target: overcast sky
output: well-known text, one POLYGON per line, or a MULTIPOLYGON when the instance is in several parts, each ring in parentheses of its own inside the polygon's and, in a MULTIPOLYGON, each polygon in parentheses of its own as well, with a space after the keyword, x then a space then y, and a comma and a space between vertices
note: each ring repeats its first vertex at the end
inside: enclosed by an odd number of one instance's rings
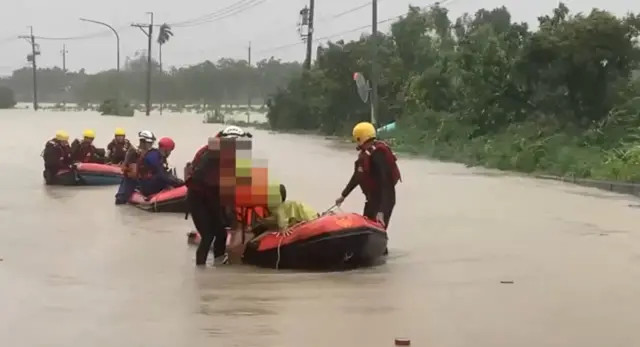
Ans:
MULTIPOLYGON (((154 11, 157 24, 187 22, 189 26, 174 26, 174 37, 163 49, 164 65, 183 66, 197 63, 207 59, 214 61, 222 57, 246 58, 248 42, 252 41, 254 61, 272 56, 286 60, 303 60, 305 50, 297 32, 299 12, 309 0, 184 0, 178 1, 156 0, 31 0, 22 2, 12 2, 0 12, 0 75, 9 75, 12 70, 24 66, 31 46, 24 40, 14 39, 18 35, 28 35, 28 26, 33 25, 35 35, 50 38, 69 38, 97 34, 88 39, 38 40, 42 54, 39 58, 39 67, 62 66, 61 50, 65 43, 67 51, 67 68, 74 71, 84 67, 90 73, 116 66, 115 38, 106 28, 77 20, 81 17, 106 22, 120 30, 122 62, 138 50, 146 48, 146 37, 139 29, 128 26, 133 22, 144 23, 148 21, 147 11, 154 11), (238 3, 237 10, 222 12, 220 10, 238 3), (192 21, 209 14, 215 14, 196 22, 192 21)), ((368 28, 343 34, 339 34, 371 23, 371 9, 367 0, 316 0, 316 38, 331 36, 331 40, 356 38, 368 28), (362 8, 334 18, 338 14, 361 6, 362 8)), ((548 12, 559 3, 553 0, 523 1, 483 0, 451 0, 446 3, 452 18, 466 12, 473 12, 480 8, 508 7, 515 20, 535 23, 537 16, 548 12)), ((640 11, 640 1, 612 0, 605 2, 593 0, 571 0, 565 2, 572 11, 587 11, 596 6, 621 14, 640 11)), ((433 1, 379 0, 379 21, 403 14, 409 4, 427 6, 433 1)), ((381 25, 380 29, 386 31, 390 22, 381 25)), ((157 58, 157 45, 153 45, 153 55, 157 58)))

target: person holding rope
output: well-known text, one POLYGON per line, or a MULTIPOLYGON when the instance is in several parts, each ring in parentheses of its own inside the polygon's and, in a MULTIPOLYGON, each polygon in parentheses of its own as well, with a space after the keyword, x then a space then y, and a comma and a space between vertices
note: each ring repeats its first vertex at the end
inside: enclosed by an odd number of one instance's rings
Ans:
POLYGON ((359 185, 366 199, 363 215, 368 218, 377 221, 387 229, 396 201, 395 185, 402 179, 397 163, 397 158, 386 143, 377 139, 374 124, 367 122, 361 122, 354 127, 352 132, 353 138, 356 143, 359 154, 354 166, 354 171, 350 180, 335 202, 337 206, 341 205, 349 194, 359 185))

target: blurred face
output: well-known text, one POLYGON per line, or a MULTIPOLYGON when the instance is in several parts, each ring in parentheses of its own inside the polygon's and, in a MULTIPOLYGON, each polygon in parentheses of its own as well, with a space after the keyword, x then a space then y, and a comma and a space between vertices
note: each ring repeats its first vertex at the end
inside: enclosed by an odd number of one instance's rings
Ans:
POLYGON ((85 137, 84 136, 83 142, 86 144, 93 144, 91 143, 95 140, 93 138, 85 137))
POLYGON ((123 135, 119 135, 115 136, 115 141, 121 143, 123 143, 125 140, 125 136, 123 135))

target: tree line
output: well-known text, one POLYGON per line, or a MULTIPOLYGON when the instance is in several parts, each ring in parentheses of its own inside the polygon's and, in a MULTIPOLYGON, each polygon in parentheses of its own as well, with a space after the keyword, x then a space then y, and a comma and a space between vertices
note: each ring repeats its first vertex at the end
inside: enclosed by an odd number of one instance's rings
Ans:
MULTIPOLYGON (((254 104, 259 104, 279 88, 284 86, 292 77, 301 73, 301 65, 296 62, 284 62, 273 58, 262 60, 250 66, 246 60, 237 60, 225 58, 216 62, 206 61, 196 65, 178 68, 172 67, 163 72, 158 61, 152 60, 152 99, 155 104, 160 102, 180 104, 204 103, 211 104, 246 104, 251 97, 254 104)), ((144 103, 146 91, 147 58, 143 53, 127 59, 121 71, 111 70, 88 75, 83 69, 76 71, 65 71, 57 67, 37 70, 39 102, 65 102, 90 103, 99 103, 115 97, 138 103, 144 103)), ((32 68, 25 67, 14 71, 10 77, 0 79, 0 86, 8 87, 14 91, 18 101, 25 102, 32 101, 32 68)))
MULTIPOLYGON (((554 174, 629 180, 640 180, 640 81, 635 76, 640 66, 640 51, 638 44, 640 17, 634 14, 618 17, 606 11, 594 9, 589 14, 571 14, 567 6, 561 4, 549 14, 538 17, 539 28, 533 32, 526 23, 513 22, 507 8, 485 9, 451 20, 446 8, 435 6, 425 10, 411 6, 406 15, 391 25, 391 32, 378 34, 380 77, 380 110, 378 126, 397 121, 397 127, 392 135, 398 147, 444 159, 498 168, 531 172, 542 171, 554 174)), ((333 134, 347 134, 355 123, 370 119, 370 108, 359 99, 352 75, 358 71, 369 77, 371 70, 371 36, 362 36, 359 40, 331 42, 318 48, 317 59, 310 71, 293 77, 287 87, 277 92, 269 102, 268 118, 272 128, 317 130, 333 134)))

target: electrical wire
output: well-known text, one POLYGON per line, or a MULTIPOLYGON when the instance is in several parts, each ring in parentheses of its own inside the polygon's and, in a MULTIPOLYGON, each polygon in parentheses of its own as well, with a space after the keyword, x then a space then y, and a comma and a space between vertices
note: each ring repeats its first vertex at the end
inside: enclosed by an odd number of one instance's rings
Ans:
MULTIPOLYGON (((371 5, 373 3, 370 1, 366 3, 365 3, 336 14, 325 17, 314 18, 314 22, 324 22, 334 20, 341 17, 367 7, 371 5)), ((381 1, 383 0, 379 0, 379 2, 381 1)))
MULTIPOLYGON (((321 41, 347 34, 370 28, 372 27, 372 24, 362 26, 337 33, 313 39, 313 42, 321 41)), ((262 53, 281 50, 285 49, 303 44, 303 42, 296 42, 292 43, 283 45, 257 51, 256 53, 262 53)), ((382 24, 399 19, 407 15, 406 14, 402 14, 385 19, 377 22, 377 24, 382 24)), ((444 5, 451 2, 456 0, 445 0, 441 2, 436 2, 422 7, 422 9, 426 9, 438 5, 444 5)))
MULTIPOLYGON (((85 40, 100 37, 104 37, 109 36, 114 34, 111 30, 100 30, 102 31, 95 32, 90 34, 77 36, 67 37, 52 37, 34 36, 35 39, 39 40, 62 41, 66 41, 85 40)), ((129 29, 129 26, 123 26, 116 29, 115 27, 116 31, 120 31, 125 29, 129 29)))
POLYGON ((231 5, 211 13, 199 17, 184 21, 170 24, 169 25, 176 28, 185 27, 197 26, 214 22, 234 16, 257 6, 265 2, 267 0, 241 0, 231 5))

